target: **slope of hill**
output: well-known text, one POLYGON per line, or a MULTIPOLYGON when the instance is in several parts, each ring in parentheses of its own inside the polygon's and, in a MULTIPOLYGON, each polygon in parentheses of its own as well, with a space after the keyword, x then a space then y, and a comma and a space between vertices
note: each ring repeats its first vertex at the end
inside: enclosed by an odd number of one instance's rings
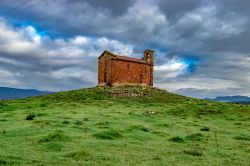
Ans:
POLYGON ((52 93, 53 92, 40 91, 32 89, 20 89, 5 87, 0 87, 0 100, 3 99, 12 99, 23 98, 35 96, 44 95, 52 93))
POLYGON ((153 88, 131 87, 123 87, 103 88, 97 87, 52 94, 47 96, 43 96, 0 102, 0 165, 106 165, 249 165, 250 159, 250 132, 249 128, 250 122, 250 106, 246 105, 212 102, 184 97, 153 88))
POLYGON ((215 98, 209 99, 208 97, 207 101, 208 100, 223 102, 232 102, 237 103, 235 102, 240 103, 250 103, 250 97, 244 96, 220 96, 215 98))

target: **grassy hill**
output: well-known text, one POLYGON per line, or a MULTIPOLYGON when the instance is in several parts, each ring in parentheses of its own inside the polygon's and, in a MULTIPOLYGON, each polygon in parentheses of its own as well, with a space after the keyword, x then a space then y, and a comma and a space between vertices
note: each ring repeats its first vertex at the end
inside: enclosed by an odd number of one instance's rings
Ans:
POLYGON ((8 101, 0 101, 0 165, 250 165, 250 105, 231 104, 212 102, 184 97, 153 88, 131 87, 121 87, 107 88, 97 87, 58 93, 44 96, 8 101))

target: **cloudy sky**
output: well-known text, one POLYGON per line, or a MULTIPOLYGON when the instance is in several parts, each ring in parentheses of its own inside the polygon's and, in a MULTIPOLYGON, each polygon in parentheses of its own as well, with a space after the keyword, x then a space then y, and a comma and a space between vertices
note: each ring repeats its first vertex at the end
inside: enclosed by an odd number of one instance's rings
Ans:
POLYGON ((0 87, 33 88, 41 90, 58 91, 95 86, 97 82, 97 57, 106 49, 118 54, 140 57, 145 49, 149 48, 155 50, 155 59, 156 57, 154 86, 177 93, 195 97, 213 97, 223 95, 245 95, 250 96, 250 12, 250 0, 244 0, 52 0, 0 0, 0 87))

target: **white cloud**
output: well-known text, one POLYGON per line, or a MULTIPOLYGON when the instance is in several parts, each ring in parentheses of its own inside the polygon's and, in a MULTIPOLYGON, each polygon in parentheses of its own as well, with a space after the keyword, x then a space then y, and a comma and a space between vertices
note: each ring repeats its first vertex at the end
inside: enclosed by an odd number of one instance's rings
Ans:
POLYGON ((161 77, 161 79, 164 79, 175 78, 182 74, 183 74, 187 71, 188 65, 183 61, 175 57, 166 61, 168 62, 166 63, 161 65, 157 65, 154 67, 154 71, 156 72, 157 77, 161 77))
POLYGON ((24 28, 26 29, 14 29, 14 28, 9 26, 2 21, 0 21, 0 50, 5 52, 14 53, 24 53, 28 52, 37 48, 39 44, 39 40, 40 40, 36 34, 35 36, 35 32, 29 27, 24 28))
POLYGON ((85 36, 78 36, 67 39, 56 38, 58 39, 50 39, 49 36, 39 35, 35 28, 31 26, 20 28, 14 28, 2 21, 0 23, 0 53, 1 51, 0 60, 1 68, 0 72, 1 76, 0 80, 1 86, 12 86, 50 90, 63 90, 88 86, 95 85, 97 81, 97 58, 100 54, 100 53, 106 49, 122 54, 131 54, 133 51, 133 47, 122 43, 116 40, 111 40, 105 37, 97 38, 93 38, 85 36))
POLYGON ((88 44, 90 39, 86 37, 82 36, 76 36, 76 37, 70 40, 70 43, 77 45, 87 45, 88 44))

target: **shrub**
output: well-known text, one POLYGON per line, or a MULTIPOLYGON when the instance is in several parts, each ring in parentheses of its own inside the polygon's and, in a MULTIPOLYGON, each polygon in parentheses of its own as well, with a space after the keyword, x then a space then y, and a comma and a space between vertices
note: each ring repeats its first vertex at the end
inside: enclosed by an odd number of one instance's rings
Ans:
POLYGON ((71 123, 67 120, 65 120, 61 123, 64 124, 68 124, 71 123))
POLYGON ((0 160, 0 165, 7 165, 7 162, 5 160, 1 159, 0 160))
POLYGON ((35 114, 32 113, 26 116, 26 120, 33 120, 35 118, 35 114))
POLYGON ((183 143, 184 141, 184 139, 178 136, 174 137, 170 139, 172 142, 180 143, 183 143))
POLYGON ((145 132, 149 132, 149 129, 144 127, 140 129, 145 132))
POLYGON ((82 121, 89 121, 89 118, 87 117, 82 119, 84 120, 82 121))
POLYGON ((3 107, 7 105, 1 102, 0 103, 0 107, 3 107))
POLYGON ((210 131, 210 128, 208 127, 204 127, 199 130, 203 131, 210 131))
POLYGON ((161 125, 161 126, 166 127, 170 127, 170 124, 166 123, 162 124, 161 125))
POLYGON ((161 157, 157 156, 156 156, 152 159, 155 160, 161 160, 161 157))
POLYGON ((244 135, 237 135, 239 136, 235 136, 234 139, 239 140, 244 140, 249 141, 250 139, 250 137, 248 137, 244 135))
POLYGON ((40 107, 45 107, 49 104, 46 102, 44 102, 40 104, 40 107))
POLYGON ((82 125, 84 123, 80 120, 78 120, 74 122, 76 123, 74 124, 78 125, 82 125))

